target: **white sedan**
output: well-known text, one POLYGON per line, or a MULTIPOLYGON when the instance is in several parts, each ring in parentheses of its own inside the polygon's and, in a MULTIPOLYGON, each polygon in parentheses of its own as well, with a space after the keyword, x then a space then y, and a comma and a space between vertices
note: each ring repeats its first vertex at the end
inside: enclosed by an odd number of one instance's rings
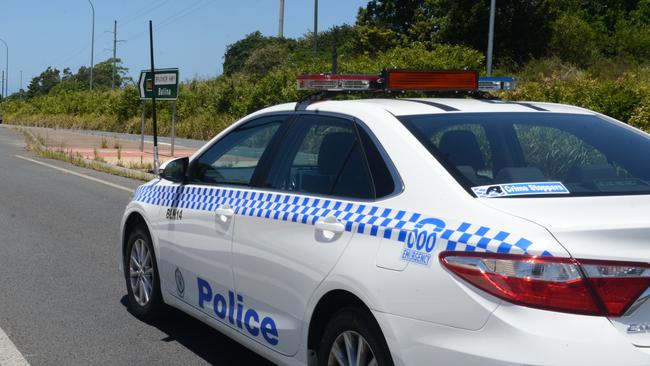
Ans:
MULTIPOLYGON (((277 364, 300 365, 650 365, 650 217, 650 135, 595 112, 565 105, 474 99, 394 99, 328 100, 283 104, 260 110, 231 125, 188 159, 178 159, 165 164, 159 178, 140 187, 125 210, 119 246, 131 310, 143 320, 158 318, 167 304, 191 314, 277 364)), ((339 88, 374 87, 357 75, 337 82, 339 88)))

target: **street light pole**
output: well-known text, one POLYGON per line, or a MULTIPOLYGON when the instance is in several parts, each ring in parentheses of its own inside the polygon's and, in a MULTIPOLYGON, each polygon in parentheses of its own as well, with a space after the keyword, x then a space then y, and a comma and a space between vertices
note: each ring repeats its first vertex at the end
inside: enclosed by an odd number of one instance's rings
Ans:
POLYGON ((491 0, 489 24, 488 46, 487 53, 487 76, 492 76, 492 67, 493 45, 494 32, 495 10, 496 0, 491 0))
POLYGON ((315 54, 317 51, 317 46, 318 26, 318 0, 314 0, 314 29, 313 34, 314 38, 313 43, 313 50, 315 54))
POLYGON ((278 36, 279 38, 283 38, 284 20, 284 10, 285 0, 280 0, 280 4, 279 23, 278 36))
POLYGON ((8 81, 9 71, 8 67, 9 63, 9 52, 7 43, 2 39, 0 37, 0 41, 4 44, 6 51, 6 55, 5 74, 5 89, 3 92, 4 96, 6 97, 8 93, 8 81))
POLYGON ((95 17, 95 10, 93 4, 90 0, 88 0, 89 5, 90 4, 92 12, 92 24, 91 45, 91 57, 90 78, 90 89, 92 92, 93 86, 93 79, 94 57, 94 39, 95 17))

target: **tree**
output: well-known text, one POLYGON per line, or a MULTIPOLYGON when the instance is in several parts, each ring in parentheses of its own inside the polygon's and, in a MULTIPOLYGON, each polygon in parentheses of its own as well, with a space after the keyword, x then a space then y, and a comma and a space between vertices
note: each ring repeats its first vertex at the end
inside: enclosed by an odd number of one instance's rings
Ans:
POLYGON ((245 38, 227 46, 226 52, 224 56, 223 71, 224 74, 229 75, 239 71, 243 70, 246 61, 255 50, 263 47, 273 42, 273 37, 265 37, 258 31, 256 31, 247 35, 245 38))
MULTIPOLYGON (((381 47, 382 43, 395 43, 407 46, 415 41, 433 47, 438 43, 459 44, 466 45, 479 50, 486 50, 490 0, 371 0, 365 8, 360 9, 357 19, 357 24, 369 41, 370 47, 381 47)), ((549 39, 551 23, 557 16, 556 0, 530 0, 526 1, 497 1, 495 32, 495 54, 519 62, 545 54, 549 39)))
MULTIPOLYGON (((94 88, 110 88, 112 84, 112 72, 113 58, 108 59, 96 64, 93 70, 93 84, 94 88)), ((87 88, 89 87, 90 73, 90 68, 83 66, 81 66, 76 74, 70 74, 69 69, 67 75, 64 69, 64 79, 73 83, 80 84, 87 88)), ((123 67, 121 59, 116 58, 116 70, 115 85, 120 88, 129 78, 126 76, 128 72, 128 68, 123 67)))
POLYGON ((243 71, 250 75, 257 76, 262 76, 278 67, 285 65, 289 61, 290 53, 286 45, 275 43, 271 43, 254 50, 245 61, 244 64, 243 71))
POLYGON ((577 16, 567 13, 565 13, 552 23, 552 36, 549 46, 550 51, 562 59, 580 67, 585 67, 592 63, 599 55, 596 31, 583 19, 577 16))
POLYGON ((48 94, 52 88, 61 82, 60 71, 57 69, 50 66, 38 76, 33 78, 29 84, 27 93, 29 97, 48 94))

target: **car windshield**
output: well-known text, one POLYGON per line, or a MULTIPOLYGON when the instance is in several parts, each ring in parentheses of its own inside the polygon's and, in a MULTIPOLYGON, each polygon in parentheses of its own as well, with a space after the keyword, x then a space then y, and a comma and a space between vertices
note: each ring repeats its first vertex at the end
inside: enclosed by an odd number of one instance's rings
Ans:
POLYGON ((623 126, 617 122, 596 115, 548 113, 536 112, 532 113, 463 113, 408 116, 398 117, 404 124, 440 162, 444 165, 465 189, 479 197, 507 197, 592 196, 634 194, 650 194, 650 137, 642 132, 623 126))

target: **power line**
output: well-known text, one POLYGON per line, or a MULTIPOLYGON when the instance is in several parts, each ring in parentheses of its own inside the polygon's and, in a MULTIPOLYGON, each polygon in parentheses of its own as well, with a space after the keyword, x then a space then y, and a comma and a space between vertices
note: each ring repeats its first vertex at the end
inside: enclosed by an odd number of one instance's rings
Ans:
MULTIPOLYGON (((170 25, 187 16, 213 3, 213 0, 199 0, 166 18, 162 20, 156 28, 158 30, 170 25)), ((133 40, 145 35, 148 31, 143 31, 131 35, 124 38, 129 40, 133 40)))
POLYGON ((160 23, 162 23, 158 28, 160 29, 173 23, 201 9, 211 4, 212 0, 207 0, 207 2, 200 4, 201 1, 199 1, 195 4, 199 5, 193 9, 186 9, 185 13, 183 14, 182 12, 174 15, 165 20, 164 20, 160 23))
POLYGON ((171 0, 164 0, 160 2, 155 2, 152 7, 152 4, 149 5, 137 12, 133 16, 129 17, 125 20, 122 20, 120 23, 123 28, 137 20, 140 20, 143 15, 156 11, 158 9, 163 6, 171 0))

